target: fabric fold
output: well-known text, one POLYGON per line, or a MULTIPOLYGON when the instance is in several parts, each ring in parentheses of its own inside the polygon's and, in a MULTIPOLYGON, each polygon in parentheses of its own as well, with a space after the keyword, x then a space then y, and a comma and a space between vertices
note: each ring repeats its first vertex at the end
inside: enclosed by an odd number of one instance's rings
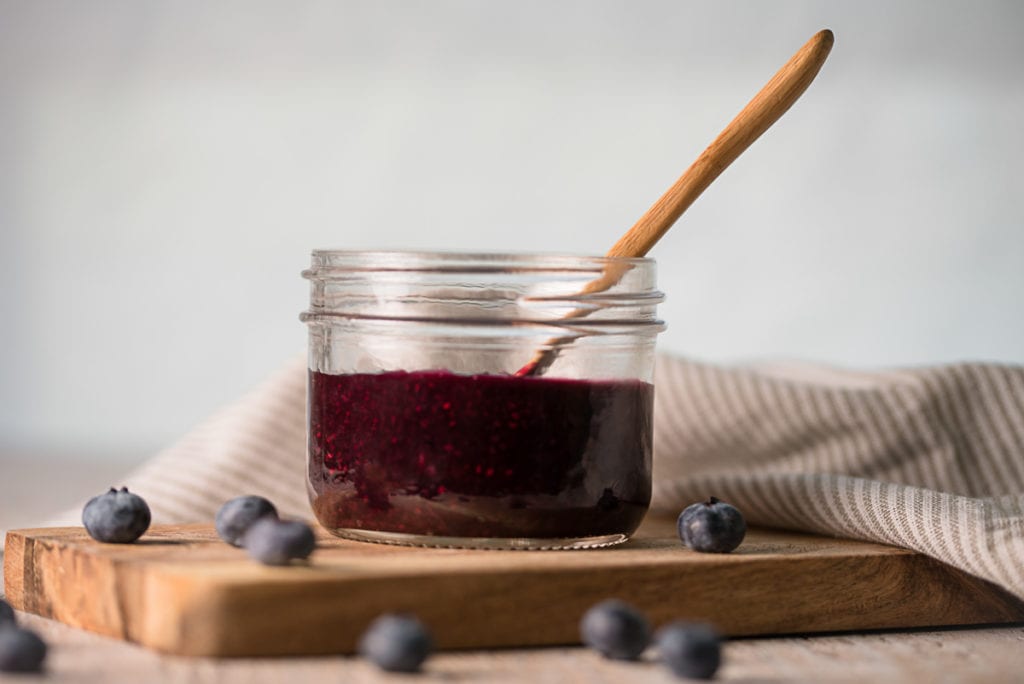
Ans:
POLYGON ((654 507, 668 513, 711 494, 739 506, 752 524, 872 541, 912 549, 999 585, 1024 599, 1024 368, 989 364, 961 364, 884 373, 856 373, 800 363, 738 368, 721 367, 665 356, 660 357, 656 382, 654 507))

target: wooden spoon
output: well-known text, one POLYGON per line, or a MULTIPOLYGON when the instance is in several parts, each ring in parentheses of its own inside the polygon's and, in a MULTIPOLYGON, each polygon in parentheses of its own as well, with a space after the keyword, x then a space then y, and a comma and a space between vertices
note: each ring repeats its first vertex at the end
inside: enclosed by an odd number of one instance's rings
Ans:
MULTIPOLYGON (((608 257, 643 257, 710 184, 743 152, 791 107, 815 78, 834 44, 833 32, 826 29, 817 33, 798 50, 725 128, 680 177, 614 245, 607 253, 608 257)), ((544 372, 556 358, 559 348, 574 338, 566 337, 552 340, 551 346, 537 352, 531 360, 515 374, 521 376, 538 375, 544 372)), ((617 283, 626 270, 626 265, 616 264, 607 266, 601 276, 588 284, 580 294, 584 295, 605 290, 617 283)), ((590 309, 578 309, 565 318, 576 318, 586 316, 590 309)))

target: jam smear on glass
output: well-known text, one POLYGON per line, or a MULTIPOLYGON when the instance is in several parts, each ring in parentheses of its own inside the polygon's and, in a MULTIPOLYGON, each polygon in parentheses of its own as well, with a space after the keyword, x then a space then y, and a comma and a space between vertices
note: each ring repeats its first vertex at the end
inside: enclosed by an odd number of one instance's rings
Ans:
POLYGON ((465 375, 436 371, 331 374, 309 371, 309 478, 313 508, 320 522, 332 532, 352 529, 447 537, 571 539, 633 533, 650 505, 653 385, 637 380, 586 380, 489 374, 465 375))

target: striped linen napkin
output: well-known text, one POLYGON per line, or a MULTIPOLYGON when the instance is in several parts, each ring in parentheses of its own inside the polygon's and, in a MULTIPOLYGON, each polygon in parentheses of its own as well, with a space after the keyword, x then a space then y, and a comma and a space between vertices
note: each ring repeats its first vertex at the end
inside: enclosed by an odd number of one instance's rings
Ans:
MULTIPOLYGON (((1024 599, 1024 368, 989 364, 967 364, 877 373, 844 371, 804 364, 721 367, 661 354, 657 360, 653 510, 676 513, 687 504, 715 495, 738 506, 752 524, 873 541, 912 549, 993 582, 1024 599)), ((283 514, 309 517, 304 468, 306 357, 297 357, 251 393, 222 410, 129 476, 124 484, 148 500, 157 523, 208 521, 226 499, 243 494, 260 494, 274 501, 283 514)), ((80 508, 65 514, 57 523, 79 524, 80 508)))

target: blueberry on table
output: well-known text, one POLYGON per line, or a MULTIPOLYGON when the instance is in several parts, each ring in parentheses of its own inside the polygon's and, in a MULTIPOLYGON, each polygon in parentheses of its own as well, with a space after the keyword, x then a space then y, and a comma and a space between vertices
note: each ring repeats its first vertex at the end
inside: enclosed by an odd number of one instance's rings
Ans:
POLYGON ((744 538, 747 527, 741 512, 733 506, 711 496, 706 502, 695 503, 686 508, 680 515, 677 521, 677 529, 679 537, 686 546, 699 552, 720 553, 728 553, 738 547, 744 538))
POLYGON ((661 661, 677 676, 694 679, 711 679, 721 665, 721 643, 718 635, 709 625, 678 622, 663 627, 657 634, 656 641, 661 661))
POLYGON ((112 488, 106 493, 92 498, 83 508, 82 521, 89 535, 98 541, 110 543, 130 543, 136 541, 149 527, 151 520, 150 509, 143 499, 123 487, 119 490, 112 488))
POLYGON ((13 608, 4 600, 0 598, 0 628, 14 625, 16 622, 16 617, 13 608))
POLYGON ((374 621, 360 639, 359 653, 383 670, 394 672, 417 672, 433 650, 433 640, 425 626, 414 617, 403 615, 382 615, 374 621))
POLYGON ((266 565, 287 565, 293 560, 306 559, 315 549, 315 537, 312 529, 306 523, 296 520, 280 520, 276 517, 264 516, 251 525, 243 537, 242 544, 252 558, 266 565))
POLYGON ((253 523, 266 516, 279 517, 275 506, 264 497, 252 495, 238 497, 228 501, 219 509, 215 519, 215 529, 222 540, 236 547, 242 546, 242 540, 246 532, 253 523))
POLYGON ((19 672, 24 673, 41 671, 47 652, 47 647, 44 641, 32 631, 12 626, 0 628, 0 672, 19 672))
POLYGON ((581 638, 584 644, 610 659, 635 660, 643 653, 650 641, 650 627, 643 615, 626 603, 616 600, 607 600, 595 605, 586 612, 580 623, 581 638))

